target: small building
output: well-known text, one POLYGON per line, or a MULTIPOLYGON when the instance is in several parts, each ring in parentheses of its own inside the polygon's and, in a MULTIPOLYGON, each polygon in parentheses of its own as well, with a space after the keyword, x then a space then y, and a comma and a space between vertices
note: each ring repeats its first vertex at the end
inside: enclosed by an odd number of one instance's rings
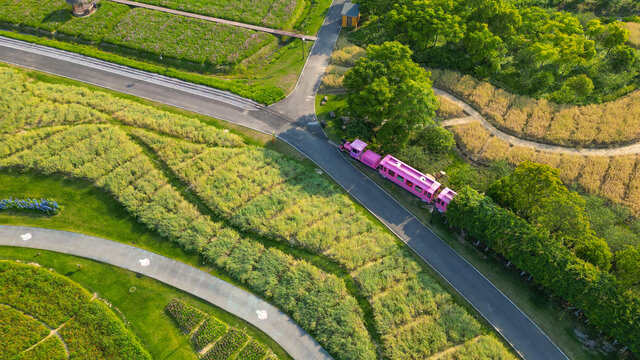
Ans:
POLYGON ((348 2, 344 4, 342 11, 342 27, 358 27, 360 18, 359 5, 351 3, 352 2, 348 2))

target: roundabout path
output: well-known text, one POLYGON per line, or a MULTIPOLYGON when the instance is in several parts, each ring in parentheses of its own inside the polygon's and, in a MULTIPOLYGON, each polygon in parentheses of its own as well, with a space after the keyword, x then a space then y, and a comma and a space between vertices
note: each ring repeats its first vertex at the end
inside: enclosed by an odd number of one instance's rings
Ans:
MULTIPOLYGON (((515 349, 525 359, 555 360, 568 358, 546 335, 538 326, 485 277, 407 210, 354 166, 325 136, 317 121, 314 108, 316 91, 340 30, 340 13, 344 0, 334 0, 294 91, 284 100, 269 107, 255 107, 235 95, 218 91, 193 91, 193 84, 183 84, 152 73, 133 76, 111 64, 91 58, 92 65, 86 65, 86 57, 41 46, 17 42, 0 37, 0 61, 51 73, 196 112, 274 135, 289 143, 314 162, 381 221, 413 250, 469 302, 515 349)), ((287 340, 276 336, 275 341, 287 340)))
POLYGON ((564 153, 588 156, 590 155, 597 156, 610 156, 640 154, 640 142, 634 144, 616 147, 592 149, 587 148, 582 149, 566 147, 555 145, 543 144, 538 142, 526 140, 510 135, 498 129, 486 120, 481 114, 468 104, 445 91, 433 88, 436 94, 447 98, 461 107, 470 116, 447 120, 442 123, 444 127, 459 125, 475 121, 479 121, 491 134, 513 145, 533 148, 537 150, 556 153, 564 153))
POLYGON ((0 225, 0 246, 9 246, 33 248, 58 252, 91 259, 133 271, 177 288, 211 303, 257 327, 275 341, 296 360, 312 360, 331 359, 328 353, 312 338, 290 318, 280 310, 252 294, 207 273, 180 262, 142 249, 114 241, 70 232, 30 227, 0 225), (261 321, 255 311, 267 311, 267 318, 261 321), (22 236, 29 233, 32 237, 22 236))

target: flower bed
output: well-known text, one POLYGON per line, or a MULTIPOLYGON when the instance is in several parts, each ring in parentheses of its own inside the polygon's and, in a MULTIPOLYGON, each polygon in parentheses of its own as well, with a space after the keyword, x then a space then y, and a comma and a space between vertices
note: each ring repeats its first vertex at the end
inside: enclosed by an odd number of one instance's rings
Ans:
POLYGON ((267 352, 265 348, 260 344, 254 340, 246 345, 239 353, 236 357, 236 359, 251 360, 258 360, 263 359, 267 352))
POLYGON ((34 199, 30 198, 24 199, 18 199, 10 197, 9 199, 0 199, 0 210, 10 210, 32 212, 42 212, 49 215, 54 215, 59 213, 60 208, 58 204, 55 200, 47 199, 34 199))
POLYGON ((202 360, 224 360, 230 357, 239 349, 242 347, 247 340, 247 335, 243 332, 237 329, 231 328, 225 335, 220 338, 210 350, 203 356, 202 360))
POLYGON ((206 315, 202 312, 192 307, 177 299, 173 299, 165 308, 170 317, 174 319, 181 331, 186 334, 190 333, 198 324, 204 320, 206 315))

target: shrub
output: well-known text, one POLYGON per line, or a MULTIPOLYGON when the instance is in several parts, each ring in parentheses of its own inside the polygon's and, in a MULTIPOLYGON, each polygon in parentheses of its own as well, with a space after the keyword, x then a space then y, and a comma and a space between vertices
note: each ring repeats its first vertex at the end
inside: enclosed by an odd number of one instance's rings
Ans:
POLYGON ((464 114, 463 110, 458 104, 451 100, 447 97, 443 95, 437 95, 439 106, 436 112, 438 116, 444 119, 449 119, 453 118, 462 117, 464 114))
POLYGON ((13 360, 65 360, 68 358, 63 344, 59 337, 55 336, 50 336, 30 350, 21 353, 10 359, 13 360))
POLYGON ((202 358, 205 360, 223 360, 228 358, 244 345, 247 340, 247 335, 243 332, 232 327, 226 334, 222 336, 206 354, 202 358))
POLYGON ((55 200, 47 199, 33 199, 29 198, 25 199, 15 199, 11 197, 8 199, 0 199, 0 211, 3 210, 28 211, 26 212, 37 211, 42 212, 49 215, 53 215, 58 214, 60 208, 58 204, 55 200))
POLYGON ((248 343, 239 353, 236 357, 237 359, 250 360, 262 360, 267 353, 265 348, 259 343, 254 340, 248 343))

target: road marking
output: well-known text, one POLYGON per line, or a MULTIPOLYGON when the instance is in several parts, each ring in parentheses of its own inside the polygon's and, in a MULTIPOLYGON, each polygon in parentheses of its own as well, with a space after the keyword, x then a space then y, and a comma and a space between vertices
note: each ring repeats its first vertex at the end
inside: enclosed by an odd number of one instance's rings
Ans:
POLYGON ((26 241, 32 238, 32 234, 31 233, 27 233, 19 236, 21 237, 23 241, 26 241))
POLYGON ((268 316, 267 311, 265 310, 256 310, 257 315, 259 320, 266 320, 268 316))
POLYGON ((145 259, 140 259, 139 262, 142 267, 146 267, 146 266, 150 265, 150 260, 147 258, 143 258, 145 259))

